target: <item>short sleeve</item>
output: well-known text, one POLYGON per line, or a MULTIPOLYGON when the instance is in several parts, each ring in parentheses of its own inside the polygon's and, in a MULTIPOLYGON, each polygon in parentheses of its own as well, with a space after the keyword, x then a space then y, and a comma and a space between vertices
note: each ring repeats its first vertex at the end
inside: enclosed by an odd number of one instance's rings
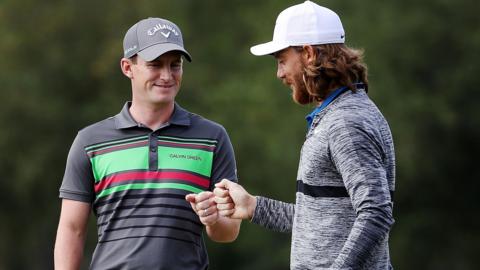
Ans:
POLYGON ((90 203, 92 203, 94 199, 94 179, 91 167, 91 164, 85 150, 85 147, 82 142, 81 133, 78 133, 70 149, 67 160, 66 167, 62 183, 60 189, 60 193, 59 198, 68 199, 90 203))
POLYGON ((212 169, 211 180, 211 189, 213 189, 214 184, 219 182, 223 179, 228 179, 235 182, 238 182, 236 163, 234 153, 233 147, 231 143, 230 139, 225 129, 222 126, 220 133, 218 137, 218 143, 215 149, 214 153, 214 157, 212 169))

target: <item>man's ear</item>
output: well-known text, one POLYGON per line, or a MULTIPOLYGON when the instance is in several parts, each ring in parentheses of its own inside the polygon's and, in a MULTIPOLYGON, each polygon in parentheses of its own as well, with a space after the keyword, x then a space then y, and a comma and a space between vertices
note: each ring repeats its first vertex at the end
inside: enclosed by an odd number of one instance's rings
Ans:
POLYGON ((315 49, 310 45, 305 45, 303 46, 302 57, 303 57, 305 62, 309 64, 312 64, 315 60, 316 56, 315 55, 315 49))
POLYGON ((120 62, 121 69, 123 74, 127 77, 131 79, 133 78, 132 68, 133 64, 131 60, 127 58, 122 58, 120 62))

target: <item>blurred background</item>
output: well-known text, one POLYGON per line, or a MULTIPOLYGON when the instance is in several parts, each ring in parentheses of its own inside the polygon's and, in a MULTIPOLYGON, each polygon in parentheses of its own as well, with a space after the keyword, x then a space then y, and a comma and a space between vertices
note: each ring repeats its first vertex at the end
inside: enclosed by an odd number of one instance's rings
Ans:
MULTIPOLYGON (((272 0, 138 1, 0 0, 0 124, 0 269, 53 269, 53 249, 60 208, 58 193, 64 170, 67 153, 77 131, 87 125, 118 113, 125 101, 130 99, 130 83, 120 72, 119 61, 122 56, 122 40, 127 29, 141 18, 158 16, 174 21, 182 30, 186 47, 192 55, 193 63, 185 62, 183 85, 177 100, 183 107, 223 124, 228 131, 236 152, 240 182, 252 193, 293 202, 299 153, 306 131, 305 116, 313 107, 300 107, 292 102, 289 90, 276 79, 276 63, 272 57, 254 57, 248 52, 251 45, 271 40, 275 20, 280 10, 303 1, 272 0)), ((369 67, 370 95, 388 119, 394 136, 397 158, 397 179, 394 213, 396 222, 391 232, 390 250, 395 269, 479 269, 478 257, 480 237, 479 174, 476 156, 480 150, 480 107, 477 103, 480 96, 480 22, 477 0, 407 0, 399 1, 367 0, 363 1, 323 0, 315 2, 335 10, 343 21, 349 47, 365 48, 365 59, 369 67)), ((290 235, 272 232, 244 221, 238 241, 230 244, 219 244, 207 241, 212 269, 289 269, 290 235)), ((91 217, 83 269, 87 269, 96 239, 95 219, 91 217)))

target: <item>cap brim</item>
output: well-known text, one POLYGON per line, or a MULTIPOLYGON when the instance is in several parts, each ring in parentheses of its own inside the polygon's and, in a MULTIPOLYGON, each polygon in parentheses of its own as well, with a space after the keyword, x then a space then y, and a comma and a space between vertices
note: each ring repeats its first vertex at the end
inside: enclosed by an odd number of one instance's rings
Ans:
POLYGON ((159 43, 161 44, 156 44, 149 47, 139 52, 138 53, 138 54, 143 60, 148 61, 152 61, 159 57, 160 56, 170 51, 178 51, 183 54, 188 61, 191 62, 191 57, 190 55, 185 49, 178 45, 170 43, 159 43))
POLYGON ((272 41, 265 43, 261 44, 251 47, 250 50, 252 54, 257 56, 270 55, 282 50, 290 46, 290 45, 284 43, 280 43, 272 41))

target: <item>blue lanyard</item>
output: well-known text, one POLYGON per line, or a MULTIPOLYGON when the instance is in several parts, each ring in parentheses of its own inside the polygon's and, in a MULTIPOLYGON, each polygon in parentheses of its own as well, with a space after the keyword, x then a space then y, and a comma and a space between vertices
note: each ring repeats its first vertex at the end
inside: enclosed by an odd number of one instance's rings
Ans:
MULTIPOLYGON (((308 125, 308 130, 311 127, 314 117, 332 102, 334 99, 347 90, 348 90, 348 86, 344 86, 337 89, 333 92, 323 101, 321 105, 315 108, 311 113, 306 116, 306 118, 308 125)), ((363 83, 356 83, 357 87, 357 88, 361 88, 365 87, 363 83)))

